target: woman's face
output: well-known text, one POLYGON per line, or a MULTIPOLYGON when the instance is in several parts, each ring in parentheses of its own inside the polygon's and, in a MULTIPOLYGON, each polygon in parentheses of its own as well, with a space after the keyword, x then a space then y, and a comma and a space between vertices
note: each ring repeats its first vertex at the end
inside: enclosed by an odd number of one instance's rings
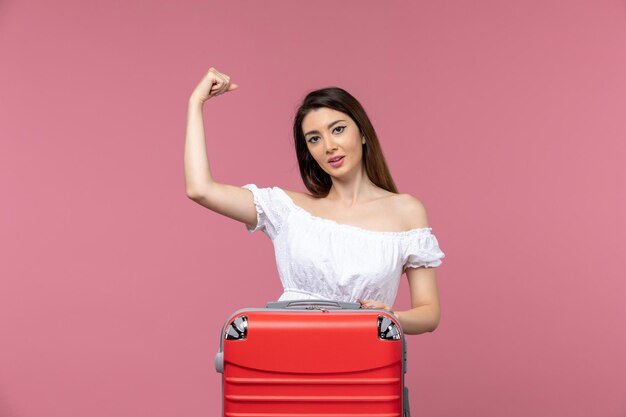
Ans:
POLYGON ((362 145, 364 141, 357 125, 347 114, 328 108, 318 108, 307 113, 302 122, 302 129, 308 149, 313 157, 324 171, 332 176, 340 176, 362 166, 362 145), (342 160, 337 164, 332 164, 329 160, 343 155, 342 160))

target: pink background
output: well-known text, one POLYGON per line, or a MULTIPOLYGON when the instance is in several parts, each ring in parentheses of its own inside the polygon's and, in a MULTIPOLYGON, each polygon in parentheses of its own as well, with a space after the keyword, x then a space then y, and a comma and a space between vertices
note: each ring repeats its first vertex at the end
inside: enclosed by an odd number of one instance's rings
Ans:
MULTIPOLYGON (((362 102, 375 125, 398 189, 422 199, 446 258, 438 273, 443 318, 436 332, 410 337, 408 383, 414 416, 480 416, 626 416, 626 285, 622 264, 626 227, 625 214, 626 8, 624 1, 360 1, 108 2, 7 0, 0 3, 0 417, 91 416, 217 416, 221 410, 221 376, 212 368, 223 321, 238 308, 263 306, 281 294, 271 242, 263 233, 249 235, 242 224, 208 211, 185 197, 183 175, 183 147, 189 93, 211 65, 230 76, 241 88, 207 103, 205 117, 210 165, 217 181, 238 185, 249 183, 304 191, 291 145, 291 119, 299 101, 311 89, 335 85, 347 89, 362 102)), ((408 286, 404 278, 394 308, 409 309, 408 286)))

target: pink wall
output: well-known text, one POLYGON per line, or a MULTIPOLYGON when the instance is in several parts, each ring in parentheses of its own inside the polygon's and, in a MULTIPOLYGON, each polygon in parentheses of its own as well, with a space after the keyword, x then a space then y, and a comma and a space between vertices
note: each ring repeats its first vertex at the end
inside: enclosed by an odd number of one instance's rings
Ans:
MULTIPOLYGON (((248 235, 243 225, 202 208, 186 198, 183 183, 183 148, 187 97, 210 65, 230 75, 240 89, 209 102, 205 108, 209 158, 215 178, 222 182, 303 190, 290 141, 291 118, 298 102, 308 90, 337 84, 354 94, 371 114, 399 190, 421 198, 446 257, 438 273, 443 308, 441 326, 433 333, 410 337, 408 384, 415 416, 615 416, 626 416, 626 284, 621 263, 626 235, 625 219, 626 4, 622 1, 443 1, 437 2, 365 1, 107 2, 6 0, 0 6, 0 417, 62 417, 217 416, 221 409, 221 376, 212 369, 221 325, 230 313, 242 307, 261 306, 281 295, 271 243, 263 234, 248 235)), ((403 280, 395 308, 409 308, 408 285, 403 280)))

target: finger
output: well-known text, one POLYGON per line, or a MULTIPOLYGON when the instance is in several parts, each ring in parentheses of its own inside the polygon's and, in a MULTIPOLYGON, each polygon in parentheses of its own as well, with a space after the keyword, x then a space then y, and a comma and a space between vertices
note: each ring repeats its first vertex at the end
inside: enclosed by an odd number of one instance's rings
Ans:
POLYGON ((222 86, 221 82, 217 82, 211 89, 211 96, 217 96, 221 94, 222 90, 222 86))
POLYGON ((222 93, 225 93, 231 90, 231 85, 230 80, 228 77, 225 81, 223 88, 222 93))
POLYGON ((218 79, 214 79, 210 88, 209 93, 212 96, 217 95, 218 91, 219 92, 221 85, 221 81, 218 79))
POLYGON ((229 86, 229 77, 223 74, 219 74, 219 76, 221 80, 220 88, 218 94, 222 94, 227 91, 227 90, 229 86))
POLYGON ((227 86, 227 84, 226 80, 222 79, 221 79, 219 84, 218 89, 216 92, 217 95, 219 95, 223 94, 224 91, 227 86))
POLYGON ((224 87, 223 93, 225 93, 232 90, 231 86, 232 86, 231 82, 230 81, 230 77, 226 77, 226 81, 224 87))

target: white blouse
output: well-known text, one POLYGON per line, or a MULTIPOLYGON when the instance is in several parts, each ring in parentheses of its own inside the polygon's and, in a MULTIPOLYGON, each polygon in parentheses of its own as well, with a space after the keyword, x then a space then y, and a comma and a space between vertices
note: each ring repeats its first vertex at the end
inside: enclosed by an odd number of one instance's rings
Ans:
POLYGON ((274 247, 277 267, 284 291, 278 300, 321 299, 355 302, 359 299, 379 300, 389 306, 393 306, 401 276, 405 268, 426 267, 438 267, 445 255, 439 247, 438 242, 430 227, 420 228, 399 232, 373 231, 315 216, 299 206, 279 187, 258 188, 254 183, 242 186, 252 192, 257 213, 257 224, 255 228, 245 225, 250 234, 260 229, 271 239, 274 247))

